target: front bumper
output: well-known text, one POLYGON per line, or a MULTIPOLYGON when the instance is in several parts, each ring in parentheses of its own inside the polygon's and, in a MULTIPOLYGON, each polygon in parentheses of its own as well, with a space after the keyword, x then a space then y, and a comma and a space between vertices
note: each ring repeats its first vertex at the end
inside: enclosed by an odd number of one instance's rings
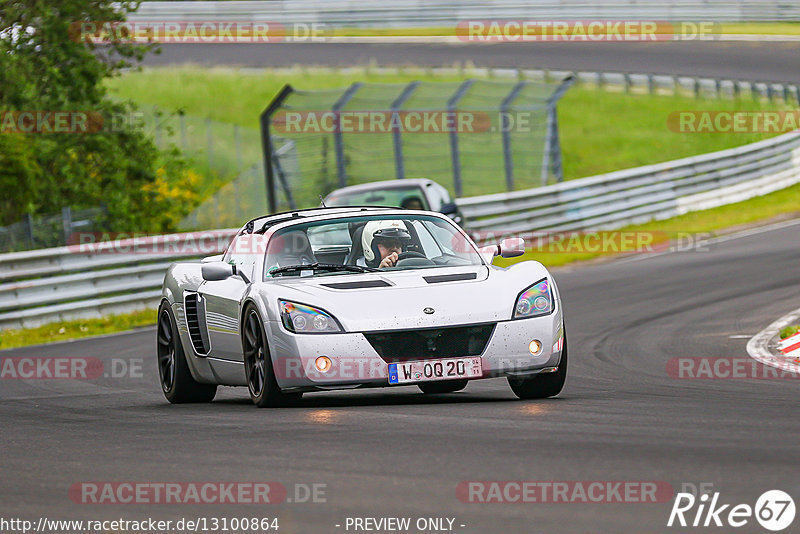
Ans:
MULTIPOLYGON (((286 331, 278 321, 271 321, 266 325, 270 330, 270 346, 277 382, 282 389, 340 389, 364 386, 388 386, 388 364, 375 350, 363 333, 313 334, 294 334, 286 331), (315 361, 320 356, 327 356, 332 362, 331 369, 324 373, 316 370, 315 361)), ((560 312, 548 316, 498 322, 485 348, 481 354, 483 378, 530 375, 557 367, 560 362, 563 330, 560 312), (529 352, 529 345, 534 338, 542 343, 541 353, 534 355, 529 352)), ((414 358, 423 361, 428 357, 414 358)))

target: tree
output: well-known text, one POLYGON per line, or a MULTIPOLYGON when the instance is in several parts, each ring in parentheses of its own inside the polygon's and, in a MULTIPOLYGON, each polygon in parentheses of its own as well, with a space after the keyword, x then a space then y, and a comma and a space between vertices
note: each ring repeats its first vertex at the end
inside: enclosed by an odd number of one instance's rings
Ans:
POLYGON ((171 206, 156 185, 166 177, 180 185, 187 170, 177 151, 160 152, 149 137, 140 130, 121 123, 136 111, 131 102, 118 102, 111 99, 104 83, 107 78, 119 75, 122 69, 133 66, 154 48, 152 44, 135 44, 121 32, 104 33, 108 42, 96 43, 80 30, 89 22, 99 27, 124 21, 128 13, 138 8, 139 2, 102 0, 0 0, 0 123, 0 178, 5 198, 1 202, 0 224, 12 223, 28 210, 40 213, 58 212, 64 205, 79 208, 106 206, 108 213, 104 226, 109 230, 132 231, 169 231, 174 224, 176 211, 187 211, 191 206, 171 206), (33 124, 31 116, 37 117, 35 131, 55 122, 56 113, 70 118, 89 117, 90 126, 104 125, 101 130, 76 128, 60 133, 20 132, 20 126, 33 124), (172 217, 163 216, 168 209, 172 217))

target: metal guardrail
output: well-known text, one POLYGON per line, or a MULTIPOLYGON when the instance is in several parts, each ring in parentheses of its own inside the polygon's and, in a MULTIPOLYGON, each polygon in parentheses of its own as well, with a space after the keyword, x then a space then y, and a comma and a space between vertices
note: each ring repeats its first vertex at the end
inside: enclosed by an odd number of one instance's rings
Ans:
MULTIPOLYGON (((607 229, 659 219, 736 202, 784 188, 800 182, 800 133, 792 133, 725 151, 600 175, 527 190, 457 199, 470 230, 497 234, 586 229, 607 229)), ((236 229, 204 232, 203 236, 217 236, 216 245, 205 246, 202 251, 169 249, 172 243, 186 242, 188 233, 119 241, 107 252, 88 251, 78 245, 0 255, 0 329, 35 326, 54 321, 99 316, 155 306, 158 302, 164 272, 172 260, 197 258, 220 252, 236 229), (161 253, 120 253, 129 247, 146 246, 159 243, 161 253)), ((616 87, 620 90, 660 92, 687 91, 700 95, 718 96, 750 94, 755 98, 768 98, 800 103, 800 89, 794 85, 637 74, 580 72, 575 75, 580 82, 616 87)), ((475 69, 494 76, 561 78, 568 72, 505 69, 475 69)), ((434 69, 444 74, 458 69, 434 69)))
POLYGON ((127 18, 132 21, 191 21, 195 20, 273 22, 284 24, 323 24, 335 27, 415 27, 454 26, 461 21, 494 19, 565 20, 573 19, 602 20, 724 21, 800 21, 800 4, 792 1, 777 0, 598 0, 587 2, 568 2, 560 0, 397 0, 390 2, 375 0, 273 0, 261 2, 253 1, 195 2, 144 2, 137 12, 127 18))
POLYGON ((516 234, 534 231, 558 231, 591 229, 608 229, 681 215, 691 211, 715 207, 765 194, 800 182, 800 133, 794 132, 778 137, 723 151, 584 178, 528 190, 458 199, 458 204, 467 220, 470 230, 498 234, 516 234))
POLYGON ((36 326, 50 322, 123 313, 156 306, 159 301, 165 271, 174 260, 189 260, 219 253, 238 229, 227 229, 204 232, 133 238, 110 242, 68 246, 0 255, 0 329, 36 326))

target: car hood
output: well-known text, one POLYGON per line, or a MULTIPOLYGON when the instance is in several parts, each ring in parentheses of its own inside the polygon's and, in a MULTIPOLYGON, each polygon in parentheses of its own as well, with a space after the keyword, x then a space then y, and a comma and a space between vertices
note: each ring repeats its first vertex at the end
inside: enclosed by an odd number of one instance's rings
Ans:
POLYGON ((537 262, 524 262, 505 269, 496 267, 478 266, 410 270, 391 272, 307 277, 280 277, 260 285, 274 321, 278 319, 277 299, 285 299, 320 308, 333 315, 347 332, 425 328, 510 320, 517 297, 522 290, 549 275, 546 269, 537 262))

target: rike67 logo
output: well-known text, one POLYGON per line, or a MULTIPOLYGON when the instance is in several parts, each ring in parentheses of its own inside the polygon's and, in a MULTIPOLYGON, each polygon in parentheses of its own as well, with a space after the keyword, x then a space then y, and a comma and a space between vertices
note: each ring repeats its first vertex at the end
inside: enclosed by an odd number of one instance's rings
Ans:
POLYGON ((756 501, 754 506, 745 503, 733 505, 721 503, 720 492, 715 492, 711 495, 704 493, 698 497, 691 493, 677 493, 667 524, 668 527, 730 527, 737 528, 750 524, 753 519, 764 528, 771 531, 782 531, 791 525, 795 517, 795 504, 791 496, 780 490, 769 490, 762 494, 756 501))

